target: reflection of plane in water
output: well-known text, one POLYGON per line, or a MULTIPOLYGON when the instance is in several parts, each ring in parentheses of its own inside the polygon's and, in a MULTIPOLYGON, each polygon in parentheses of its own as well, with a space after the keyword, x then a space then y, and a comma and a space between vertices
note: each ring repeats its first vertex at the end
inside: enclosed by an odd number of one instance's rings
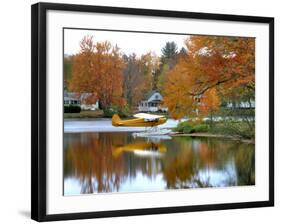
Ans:
POLYGON ((162 124, 166 122, 168 120, 162 115, 155 115, 143 113, 139 113, 134 115, 134 118, 130 119, 123 120, 116 114, 113 115, 112 120, 112 125, 114 126, 118 126, 137 127, 154 127, 162 124))
POLYGON ((137 143, 133 143, 119 146, 113 146, 112 155, 115 157, 117 157, 124 152, 132 152, 136 154, 136 155, 145 156, 162 156, 160 155, 166 152, 166 146, 160 143, 146 142, 135 142, 137 143))

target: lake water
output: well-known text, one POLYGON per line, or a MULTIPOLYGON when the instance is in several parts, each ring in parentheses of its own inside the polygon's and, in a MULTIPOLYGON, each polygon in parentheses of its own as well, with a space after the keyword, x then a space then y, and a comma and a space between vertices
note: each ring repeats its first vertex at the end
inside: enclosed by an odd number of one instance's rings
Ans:
POLYGON ((236 141, 218 138, 179 137, 145 138, 133 137, 131 132, 124 132, 72 132, 64 133, 64 195, 74 195, 113 192, 136 192, 159 191, 174 189, 201 188, 206 187, 225 187, 230 186, 255 185, 255 152, 253 144, 247 144, 236 141))

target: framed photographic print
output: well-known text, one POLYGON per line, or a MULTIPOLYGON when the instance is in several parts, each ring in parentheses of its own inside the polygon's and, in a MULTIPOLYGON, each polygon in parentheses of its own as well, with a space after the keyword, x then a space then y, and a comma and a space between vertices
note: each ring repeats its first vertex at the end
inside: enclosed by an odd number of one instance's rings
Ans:
POLYGON ((143 9, 45 3, 32 5, 32 219, 44 221, 136 215, 274 206, 274 18, 143 9))

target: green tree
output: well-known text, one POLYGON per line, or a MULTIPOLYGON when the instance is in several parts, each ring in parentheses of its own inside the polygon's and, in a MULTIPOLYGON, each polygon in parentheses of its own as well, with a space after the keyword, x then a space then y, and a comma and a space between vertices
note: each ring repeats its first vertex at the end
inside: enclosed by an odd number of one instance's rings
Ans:
POLYGON ((165 46, 164 46, 161 51, 162 53, 161 59, 162 57, 162 63, 166 63, 170 64, 171 63, 175 61, 173 60, 175 60, 178 53, 177 50, 178 48, 175 42, 171 41, 173 42, 166 42, 165 46))
MULTIPOLYGON (((161 53, 162 51, 161 59, 161 63, 158 70, 156 71, 155 76, 155 81, 157 89, 160 89, 158 90, 162 91, 163 86, 166 81, 168 71, 172 69, 173 69, 176 64, 177 59, 179 55, 178 48, 175 42, 171 41, 173 42, 166 42, 165 46, 162 48, 161 53)), ((182 51, 183 50, 179 51, 182 52, 182 51)))

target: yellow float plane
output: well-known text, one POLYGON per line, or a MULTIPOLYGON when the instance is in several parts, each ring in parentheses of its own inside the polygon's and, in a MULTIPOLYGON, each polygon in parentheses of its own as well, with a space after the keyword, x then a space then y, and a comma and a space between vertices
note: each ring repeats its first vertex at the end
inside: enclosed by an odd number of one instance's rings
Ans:
POLYGON ((112 118, 112 125, 114 126, 118 126, 137 127, 152 127, 157 126, 163 124, 167 121, 167 117, 166 119, 165 116, 161 115, 156 115, 143 113, 139 113, 134 115, 134 117, 135 118, 122 120, 117 114, 114 114, 112 118))

